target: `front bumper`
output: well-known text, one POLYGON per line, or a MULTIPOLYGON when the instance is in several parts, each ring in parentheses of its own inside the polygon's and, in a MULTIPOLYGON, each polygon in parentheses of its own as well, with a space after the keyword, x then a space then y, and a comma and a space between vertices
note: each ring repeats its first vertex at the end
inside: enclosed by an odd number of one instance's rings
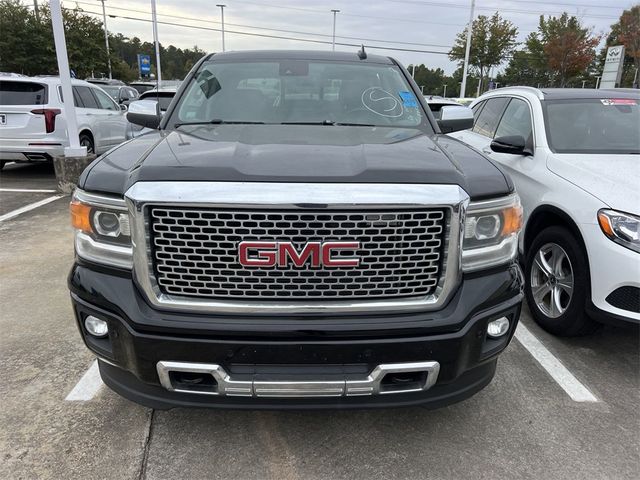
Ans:
POLYGON ((272 316, 264 315, 245 316, 189 314, 158 311, 148 306, 128 274, 96 270, 88 266, 74 265, 69 281, 78 326, 86 345, 100 358, 100 372, 106 384, 126 398, 154 408, 168 408, 179 406, 242 408, 282 408, 381 407, 419 404, 436 407, 459 401, 477 392, 490 382, 495 370, 497 355, 508 345, 517 324, 522 298, 522 275, 516 265, 500 270, 466 277, 449 303, 441 310, 432 312, 337 316, 323 315, 272 316), (261 385, 298 380, 349 385, 349 379, 368 378, 380 364, 437 363, 437 377, 431 377, 428 388, 385 395, 365 392, 361 395, 348 395, 346 390, 318 396, 257 395, 252 386, 244 395, 195 393, 170 390, 162 386, 158 366, 159 362, 218 365, 234 379, 244 380, 245 385, 261 385), (83 320, 89 314, 108 321, 110 335, 102 340, 91 337, 84 329, 83 320), (486 336, 487 322, 503 316, 510 320, 509 332, 497 340, 486 336))

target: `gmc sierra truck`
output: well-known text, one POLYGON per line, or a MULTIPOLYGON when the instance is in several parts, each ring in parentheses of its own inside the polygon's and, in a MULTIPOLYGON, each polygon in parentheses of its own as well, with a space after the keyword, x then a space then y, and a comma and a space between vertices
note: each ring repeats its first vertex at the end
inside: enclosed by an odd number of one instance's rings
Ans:
POLYGON ((443 133, 471 127, 473 114, 464 106, 443 107, 436 122, 413 79, 395 59, 367 54, 363 49, 356 53, 293 51, 232 52, 205 56, 194 66, 163 115, 153 99, 131 103, 127 118, 151 131, 111 150, 85 169, 71 202, 76 256, 68 281, 77 324, 86 346, 97 356, 103 381, 122 396, 150 407, 296 408, 375 407, 422 404, 433 408, 465 399, 485 387, 494 376, 497 358, 512 338, 520 314, 523 277, 515 259, 523 213, 512 183, 498 167, 478 152, 443 133))

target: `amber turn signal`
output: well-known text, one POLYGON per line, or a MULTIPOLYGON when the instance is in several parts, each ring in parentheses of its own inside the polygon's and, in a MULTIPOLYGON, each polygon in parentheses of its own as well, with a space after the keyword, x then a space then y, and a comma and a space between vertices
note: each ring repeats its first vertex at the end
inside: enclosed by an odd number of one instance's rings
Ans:
POLYGON ((93 231, 91 224, 90 218, 91 210, 91 206, 74 200, 70 204, 71 223, 73 228, 82 231, 86 233, 92 233, 93 231))
POLYGON ((504 222, 503 224, 502 235, 507 235, 517 233, 521 230, 523 223, 523 211, 521 205, 517 204, 503 210, 503 216, 504 222))

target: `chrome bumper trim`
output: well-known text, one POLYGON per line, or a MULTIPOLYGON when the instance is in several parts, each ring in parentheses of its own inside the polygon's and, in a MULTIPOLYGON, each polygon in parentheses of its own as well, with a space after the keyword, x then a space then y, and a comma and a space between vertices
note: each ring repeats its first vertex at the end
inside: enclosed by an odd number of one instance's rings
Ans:
POLYGON ((284 398, 315 397, 330 397, 376 395, 418 392, 428 390, 436 383, 440 367, 437 361, 414 362, 378 365, 366 378, 337 380, 255 380, 234 380, 219 364, 211 364, 165 361, 159 361, 157 365, 158 376, 163 387, 173 392, 203 395, 284 398), (216 382, 216 391, 200 391, 193 389, 174 388, 169 372, 183 372, 207 375, 211 375, 216 382), (399 388, 395 389, 382 386, 382 381, 386 374, 420 372, 427 374, 422 381, 408 388, 399 388))

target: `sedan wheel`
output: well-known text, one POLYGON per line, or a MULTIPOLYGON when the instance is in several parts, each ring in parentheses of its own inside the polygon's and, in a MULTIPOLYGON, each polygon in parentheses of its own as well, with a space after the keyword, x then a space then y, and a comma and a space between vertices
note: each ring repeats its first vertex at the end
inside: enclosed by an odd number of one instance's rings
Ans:
POLYGON ((528 247, 525 262, 525 276, 526 280, 525 293, 532 317, 541 327, 553 334, 564 336, 573 336, 584 335, 593 331, 597 325, 586 313, 586 307, 590 301, 590 280, 588 259, 582 243, 570 230, 562 226, 550 226, 538 233, 528 247))
POLYGON ((87 154, 91 154, 95 153, 94 148, 94 144, 93 140, 90 136, 86 134, 81 134, 79 140, 80 146, 83 146, 87 148, 87 154))

